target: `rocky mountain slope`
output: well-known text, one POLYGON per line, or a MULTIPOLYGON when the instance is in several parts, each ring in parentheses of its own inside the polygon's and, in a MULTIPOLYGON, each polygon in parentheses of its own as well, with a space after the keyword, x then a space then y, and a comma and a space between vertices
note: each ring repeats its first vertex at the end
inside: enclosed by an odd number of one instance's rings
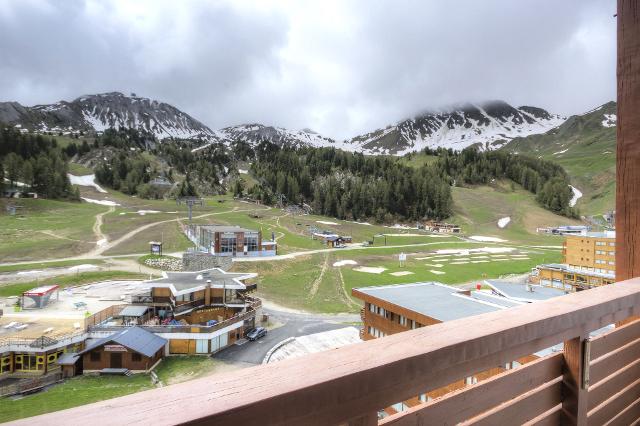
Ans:
POLYGON ((61 101, 54 104, 25 107, 15 102, 0 103, 0 122, 16 125, 28 131, 69 133, 95 131, 99 132, 111 127, 127 127, 151 132, 161 139, 166 137, 183 138, 215 138, 215 133, 205 125, 187 114, 168 104, 133 95, 129 96, 116 92, 102 94, 82 96, 70 102, 61 101))
POLYGON ((328 146, 371 154, 384 154, 401 155, 405 153, 430 148, 444 147, 459 150, 471 145, 477 145, 484 149, 497 149, 513 138, 543 133, 563 122, 564 118, 550 113, 540 108, 524 106, 516 108, 502 101, 493 101, 480 104, 463 104, 445 111, 427 112, 394 125, 343 141, 336 141, 307 129, 294 130, 257 124, 245 124, 228 127, 215 131, 187 114, 168 104, 141 97, 114 92, 80 97, 70 102, 61 101, 54 104, 26 107, 14 102, 0 103, 0 122, 9 123, 29 131, 70 133, 84 131, 101 131, 110 127, 128 127, 152 132, 160 139, 169 137, 185 139, 203 139, 203 147, 212 142, 230 143, 234 141, 244 141, 253 145, 265 140, 280 144, 303 145, 319 147, 328 146))
POLYGON ((562 123, 564 118, 550 113, 540 108, 525 106, 515 108, 503 101, 492 101, 476 105, 467 103, 446 111, 428 112, 411 119, 405 120, 395 125, 353 138, 345 144, 352 145, 353 149, 374 154, 388 154, 401 155, 409 152, 421 150, 427 147, 432 148, 444 147, 459 150, 475 144, 483 149, 495 149, 516 137, 546 132, 562 123))
POLYGON ((616 123, 616 102, 610 102, 583 114, 572 116, 559 126, 542 134, 513 139, 501 149, 551 160, 563 166, 571 177, 573 185, 585 194, 578 204, 582 213, 593 214, 603 213, 614 209, 615 183, 616 123))

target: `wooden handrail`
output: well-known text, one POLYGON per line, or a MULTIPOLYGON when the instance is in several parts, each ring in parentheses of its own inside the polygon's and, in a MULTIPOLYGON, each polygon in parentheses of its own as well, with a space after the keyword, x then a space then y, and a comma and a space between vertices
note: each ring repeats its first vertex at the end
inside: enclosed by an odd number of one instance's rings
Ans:
POLYGON ((185 423, 226 425, 249 424, 292 424, 319 425, 336 424, 369 415, 379 409, 507 362, 577 337, 640 312, 640 278, 536 303, 489 313, 466 319, 447 322, 304 357, 217 375, 20 421, 25 424, 90 423, 98 416, 104 424, 145 424, 153 414, 154 423, 163 424, 185 423))

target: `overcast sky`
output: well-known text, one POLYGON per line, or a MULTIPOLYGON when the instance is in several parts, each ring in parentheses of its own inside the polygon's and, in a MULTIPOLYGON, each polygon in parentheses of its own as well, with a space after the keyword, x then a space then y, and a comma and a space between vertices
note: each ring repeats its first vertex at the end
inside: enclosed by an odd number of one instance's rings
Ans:
POLYGON ((30 105, 73 99, 81 95, 111 91, 131 92, 173 104, 213 128, 253 121, 296 129, 308 127, 333 138, 349 137, 413 116, 421 110, 459 102, 503 99, 514 105, 534 105, 565 115, 583 112, 615 98, 615 0, 518 0, 348 1, 256 0, 252 1, 140 0, 135 1, 27 0, 4 0, 0 8, 0 100, 13 100, 30 105))

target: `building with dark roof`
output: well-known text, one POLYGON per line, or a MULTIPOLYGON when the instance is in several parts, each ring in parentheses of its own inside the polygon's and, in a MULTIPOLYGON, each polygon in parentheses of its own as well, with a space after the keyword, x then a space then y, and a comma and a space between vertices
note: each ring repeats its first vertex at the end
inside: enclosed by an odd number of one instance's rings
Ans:
POLYGON ((82 357, 82 366, 84 373, 106 373, 115 374, 129 372, 147 372, 154 368, 164 355, 168 341, 163 338, 140 327, 134 326, 124 329, 111 335, 88 344, 84 350, 77 354, 82 357))

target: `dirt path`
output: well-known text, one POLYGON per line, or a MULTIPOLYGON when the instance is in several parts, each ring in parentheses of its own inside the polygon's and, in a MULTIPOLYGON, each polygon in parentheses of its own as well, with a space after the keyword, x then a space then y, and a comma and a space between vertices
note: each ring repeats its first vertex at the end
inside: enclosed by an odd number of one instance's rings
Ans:
POLYGON ((103 219, 104 215, 112 213, 115 211, 115 206, 110 206, 108 210, 104 212, 97 214, 95 218, 95 222, 93 226, 93 232, 96 237, 97 244, 100 245, 100 242, 104 241, 106 244, 107 240, 107 236, 102 232, 101 228, 104 222, 103 219))
MULTIPOLYGON (((169 219, 151 223, 141 226, 125 234, 116 240, 108 242, 100 246, 88 253, 79 257, 82 258, 93 257, 101 255, 105 252, 127 240, 139 233, 145 230, 161 224, 175 222, 179 222, 183 220, 183 218, 177 218, 173 219, 169 219)), ((257 209, 242 209, 220 212, 208 213, 193 217, 193 219, 197 219, 216 215, 227 214, 231 212, 239 212, 254 211, 257 209)), ((268 207, 265 209, 258 209, 261 210, 269 210, 272 208, 268 207)))
POLYGON ((347 306, 352 306, 360 309, 361 307, 362 306, 352 300, 350 296, 349 296, 345 286, 346 285, 341 271, 341 268, 337 268, 338 270, 338 274, 340 279, 339 288, 341 295, 347 306))
POLYGON ((308 299, 313 299, 317 293, 319 287, 321 283, 327 269, 328 269, 329 258, 329 254, 328 252, 325 256, 325 261, 320 272, 320 274, 312 284, 308 297, 308 299))

